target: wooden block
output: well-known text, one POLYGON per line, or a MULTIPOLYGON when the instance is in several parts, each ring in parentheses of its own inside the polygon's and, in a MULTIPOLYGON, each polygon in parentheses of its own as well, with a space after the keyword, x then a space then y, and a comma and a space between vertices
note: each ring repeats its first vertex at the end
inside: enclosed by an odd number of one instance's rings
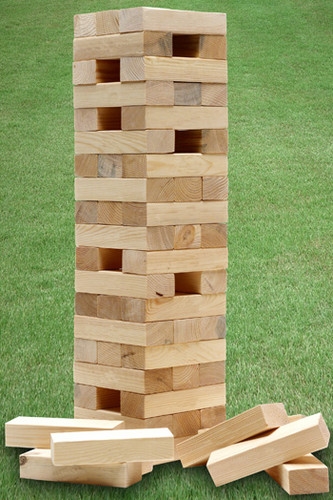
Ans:
POLYGON ((97 363, 97 344, 95 341, 75 338, 74 341, 74 360, 83 362, 92 363, 97 363))
POLYGON ((55 433, 51 435, 51 456, 53 464, 57 466, 88 465, 110 464, 115 463, 146 461, 168 459, 172 459, 174 454, 173 441, 173 434, 166 428, 158 429, 129 429, 125 430, 84 432, 66 433, 55 433))
POLYGON ((96 13, 88 13, 86 14, 78 14, 74 16, 74 38, 83 37, 92 37, 96 35, 96 13))
POLYGON ((196 410, 192 411, 188 411, 180 413, 173 414, 173 426, 172 428, 175 436, 187 436, 194 435, 197 433, 201 426, 200 410, 196 410))
POLYGON ((98 264, 98 249, 94 247, 76 247, 76 269, 83 270, 87 270, 96 271, 99 269, 98 264))
POLYGON ((265 472, 276 481, 289 495, 301 495, 325 493, 329 492, 329 482, 328 467, 314 456, 309 454, 302 457, 297 458, 291 461, 271 468, 265 472))
POLYGON ((116 201, 127 202, 125 201, 142 202, 147 201, 147 179, 130 179, 108 178, 77 178, 75 181, 75 196, 77 200, 92 201, 116 201))
POLYGON ((122 155, 98 155, 98 177, 103 177, 122 178, 122 155))
POLYGON ((227 84, 201 83, 201 106, 228 106, 227 89, 227 84))
POLYGON ((199 368, 199 385, 202 386, 213 385, 218 384, 225 383, 225 361, 214 361, 210 362, 200 363, 199 368))
POLYGON ((196 153, 187 154, 160 155, 123 155, 123 173, 124 177, 143 177, 152 178, 175 177, 223 176, 227 175, 228 163, 226 155, 204 155, 196 153))
POLYGON ((174 106, 200 106, 202 101, 201 92, 201 83, 181 82, 174 82, 174 106))
POLYGON ((115 390, 98 387, 79 384, 74 384, 74 405, 80 407, 95 410, 109 408, 120 407, 120 392, 115 390))
POLYGON ((227 55, 227 50, 226 35, 204 35, 200 37, 199 57, 205 59, 221 59, 225 60, 227 55))
MULTIPOLYGON (((105 342, 116 342, 120 344, 139 345, 147 346, 152 345, 173 344, 173 321, 160 322, 154 323, 129 323, 124 321, 110 320, 98 318, 79 316, 74 316, 74 334, 76 338, 80 338, 105 342)), ((98 301, 100 306, 100 299, 104 297, 109 299, 113 297, 100 296, 98 301)), ((115 299, 121 299, 118 295, 115 299)))
POLYGON ((174 33, 178 33, 195 34, 199 33, 206 34, 217 34, 221 35, 226 33, 226 14, 220 13, 184 11, 180 10, 162 9, 147 7, 135 7, 128 9, 122 9, 119 14, 119 28, 120 32, 126 32, 146 30, 158 31, 162 29, 174 33))
POLYGON ((74 131, 80 131, 99 130, 98 119, 98 110, 94 108, 95 109, 74 109, 74 131))
POLYGON ((201 130, 177 130, 175 136, 175 153, 193 153, 216 154, 227 154, 228 150, 228 133, 227 129, 205 129, 201 130))
POLYGON ((161 346, 153 346, 147 347, 127 345, 123 345, 121 350, 122 366, 129 368, 133 368, 147 370, 198 364, 211 362, 225 360, 226 356, 226 347, 224 339, 204 341, 182 344, 177 344, 161 346))
POLYGON ((115 33, 119 33, 119 10, 108 10, 106 11, 96 12, 96 35, 105 35, 115 33))
POLYGON ((120 81, 125 82, 143 81, 147 80, 174 81, 175 79, 180 82, 227 83, 227 64, 225 60, 216 60, 180 57, 175 57, 169 58, 153 56, 145 56, 141 57, 122 57, 120 61, 120 81))
POLYGON ((77 270, 75 273, 75 288, 77 292, 86 293, 112 295, 118 295, 126 297, 142 298, 167 297, 173 297, 175 293, 174 274, 168 274, 141 276, 139 275, 125 274, 119 271, 83 271, 77 270))
MULTIPOLYGON (((107 224, 122 225, 123 221, 123 207, 122 202, 99 201, 97 204, 97 224, 107 224)), ((88 203, 95 203, 93 202, 85 202, 88 203)))
POLYGON ((168 177, 164 178, 159 178, 147 179, 147 202, 165 202, 174 201, 175 197, 175 182, 173 178, 168 177))
POLYGON ((306 454, 322 449, 328 446, 329 438, 329 431, 320 413, 316 414, 282 426, 266 436, 252 439, 241 443, 234 444, 212 452, 207 463, 207 468, 216 486, 228 483, 235 480, 295 459, 306 454))
POLYGON ((106 130, 94 132, 75 132, 75 154, 124 154, 129 153, 133 154, 148 153, 172 153, 174 150, 174 130, 153 130, 127 131, 117 130, 107 131, 106 130))
POLYGON ((203 177, 203 200, 228 200, 228 177, 203 177))
POLYGON ((212 406, 225 405, 225 384, 216 385, 177 391, 168 392, 146 395, 128 392, 122 392, 121 397, 121 412, 125 417, 126 415, 137 418, 147 418, 160 415, 164 415, 180 413, 188 411, 192 411, 212 406))
POLYGON ((75 228, 76 240, 76 246, 95 246, 101 248, 107 248, 149 250, 161 250, 173 248, 174 234, 174 228, 159 226, 147 228, 148 227, 131 227, 114 225, 90 224, 77 224, 75 228))
POLYGON ((176 292, 205 294, 218 293, 222 293, 226 292, 226 270, 219 270, 217 271, 202 271, 181 273, 175 274, 175 284, 176 292))
POLYGON ((109 465, 100 465, 96 467, 88 465, 86 466, 75 466, 71 467, 65 466, 54 466, 51 459, 51 450, 44 450, 36 449, 20 455, 20 478, 56 482, 64 482, 82 484, 90 484, 123 488, 126 488, 138 482, 142 479, 142 463, 117 463, 109 465))
POLYGON ((122 358, 121 351, 121 345, 117 343, 105 342, 97 342, 97 346, 98 364, 110 366, 121 367, 122 363, 121 362, 122 358))
POLYGON ((98 295, 97 302, 97 314, 98 318, 116 320, 122 320, 122 304, 123 298, 117 295, 115 296, 102 295, 98 295))
MULTIPOLYGON (((226 447, 235 443, 242 441, 262 432, 284 425, 287 421, 287 416, 283 404, 266 404, 257 406, 221 423, 190 439, 181 443, 177 448, 178 453, 183 466, 186 467, 205 464, 211 453, 219 448, 226 447)), ((238 470, 242 467, 236 466, 235 468, 238 470)), ((211 407, 216 406, 211 403, 211 407)))
POLYGON ((146 104, 146 83, 144 82, 127 83, 126 85, 119 82, 111 82, 95 85, 83 85, 74 87, 74 108, 91 108, 116 107, 135 105, 142 105, 146 104))
POLYGON ((181 106, 138 106, 124 107, 122 110, 122 130, 129 130, 162 129, 160 128, 183 130, 196 129, 227 128, 228 124, 228 109, 221 107, 217 110, 216 107, 186 106, 181 106))
POLYGON ((74 362, 74 382, 79 384, 100 387, 117 391, 128 391, 143 394, 148 394, 161 393, 172 389, 172 368, 145 371, 140 370, 100 365, 95 365, 87 363, 74 362))
MULTIPOLYGON (((225 421, 226 419, 226 407, 224 406, 217 406, 215 407, 207 408, 200 410, 201 418, 201 427, 205 429, 206 428, 207 429, 219 424, 225 421)), ((177 452, 178 454, 178 449, 177 452)))
POLYGON ((92 317, 97 317, 97 296, 93 294, 83 293, 75 293, 75 313, 78 315, 82 315, 92 317))
POLYGON ((173 367, 173 390, 178 390, 191 389, 199 386, 199 367, 198 363, 193 365, 181 366, 173 367))
MULTIPOLYGON (((226 201, 200 201, 198 202, 184 202, 162 203, 147 203, 141 206, 141 213, 134 212, 131 216, 131 225, 145 225, 150 226, 173 225, 205 224, 208 223, 223 223, 227 222, 228 216, 228 205, 226 201)), ((128 224, 126 215, 128 214, 125 206, 123 212, 123 223, 128 224)), ((91 180, 89 179, 76 179, 79 180, 91 180)))
MULTIPOLYGON (((174 89, 173 82, 169 81, 146 81, 146 105, 173 106, 174 102, 174 89)), ((133 103, 133 104, 139 104, 137 103, 133 103)))
POLYGON ((75 155, 75 175, 79 177, 97 177, 98 171, 98 155, 75 155))
POLYGON ((164 57, 172 55, 172 34, 167 32, 155 32, 148 31, 142 32, 103 35, 95 37, 75 38, 73 46, 74 52, 74 61, 91 60, 103 60, 118 59, 122 57, 157 56, 162 56, 164 57))
POLYGON ((96 201, 91 201, 87 202, 83 201, 76 201, 75 204, 75 220, 77 224, 86 224, 97 223, 98 217, 98 206, 96 201))
POLYGON ((201 225, 201 248, 219 248, 227 246, 227 225, 222 223, 216 224, 205 224, 201 225))
POLYGON ((74 62, 72 71, 73 75, 73 85, 86 85, 98 83, 97 82, 96 60, 91 60, 89 61, 82 61, 74 62))
POLYGON ((175 226, 174 250, 175 249, 196 248, 200 248, 201 244, 201 225, 188 224, 181 226, 175 226))
MULTIPOLYGON (((228 255, 226 247, 219 249, 195 249, 173 250, 166 250, 162 252, 130 250, 123 250, 123 272, 128 273, 148 275, 162 273, 184 273, 194 272, 198 269, 205 271, 226 269, 228 255)), ((209 289, 209 282, 212 282, 211 289, 215 286, 213 283, 214 279, 219 281, 219 275, 214 275, 205 274, 203 278, 205 282, 205 290, 209 289)), ((182 278, 186 289, 185 276, 181 276, 178 281, 180 287, 181 286, 182 278)), ((202 293, 200 292, 195 292, 192 286, 189 293, 202 293)), ((195 275, 192 280, 193 281, 197 275, 195 275)), ((191 275, 188 280, 191 280, 191 275)))
POLYGON ((202 200, 202 177, 178 177, 174 179, 175 187, 175 202, 198 202, 202 200))
POLYGON ((225 316, 208 316, 203 318, 185 319, 174 321, 174 343, 182 343, 203 340, 225 338, 226 332, 226 325, 225 316))
POLYGON ((5 444, 7 447, 30 448, 50 448, 50 436, 52 432, 69 433, 79 431, 106 429, 110 430, 123 427, 123 422, 120 420, 111 422, 95 420, 81 420, 62 418, 53 418, 31 417, 20 416, 10 421, 5 424, 5 444))

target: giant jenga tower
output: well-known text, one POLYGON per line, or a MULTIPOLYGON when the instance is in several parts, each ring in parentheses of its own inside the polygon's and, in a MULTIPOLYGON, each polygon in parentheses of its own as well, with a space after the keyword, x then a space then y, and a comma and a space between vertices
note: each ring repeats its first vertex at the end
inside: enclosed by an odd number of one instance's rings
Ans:
POLYGON ((75 417, 124 419, 128 427, 169 427, 176 437, 194 434, 201 428, 210 427, 225 419, 225 336, 227 241, 227 106, 226 14, 158 9, 142 7, 75 16, 74 62, 76 241, 76 278, 74 375, 75 387, 75 417))

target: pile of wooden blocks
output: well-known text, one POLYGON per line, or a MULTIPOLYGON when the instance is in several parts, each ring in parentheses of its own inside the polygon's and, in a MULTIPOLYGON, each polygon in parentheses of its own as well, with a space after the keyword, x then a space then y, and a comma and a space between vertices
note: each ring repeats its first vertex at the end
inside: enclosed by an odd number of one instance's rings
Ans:
POLYGON ((20 477, 27 479, 68 482, 119 487, 127 487, 141 480, 142 475, 152 471, 154 465, 180 459, 184 468, 205 465, 217 487, 264 470, 290 494, 324 493, 329 491, 328 468, 310 453, 328 447, 329 431, 320 413, 306 417, 288 417, 282 403, 260 405, 189 438, 176 440, 168 428, 136 429, 123 429, 124 422, 119 421, 72 419, 54 419, 19 417, 6 423, 6 445, 23 448, 35 448, 20 455, 20 477))
POLYGON ((147 8, 142 7, 75 16, 74 63, 76 240, 76 298, 74 366, 75 396, 75 418, 123 419, 134 427, 168 427, 175 437, 192 435, 225 419, 225 336, 227 241, 227 107, 226 14, 147 8))

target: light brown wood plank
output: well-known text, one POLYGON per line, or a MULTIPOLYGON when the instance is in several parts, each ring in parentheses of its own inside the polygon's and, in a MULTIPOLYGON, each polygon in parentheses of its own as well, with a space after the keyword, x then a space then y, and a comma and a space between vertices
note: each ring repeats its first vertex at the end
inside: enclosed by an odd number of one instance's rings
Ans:
POLYGON ((96 35, 105 35, 119 32, 119 10, 107 10, 105 11, 96 12, 96 35))
POLYGON ((121 345, 117 343, 105 342, 97 342, 97 360, 98 364, 110 366, 121 367, 121 345))
POLYGON ((201 94, 201 83, 181 82, 174 82, 174 106, 200 106, 202 101, 201 94))
POLYGON ((177 447, 177 451, 183 466, 187 467, 195 465, 202 465, 206 462, 213 451, 233 444, 242 441, 265 431, 276 428, 287 423, 287 415, 285 410, 283 404, 278 403, 276 404, 270 404, 260 405, 244 412, 195 436, 188 440, 183 442, 177 447))
POLYGON ((256 438, 240 443, 234 444, 212 452, 207 463, 208 470, 216 486, 219 486, 255 473, 295 459, 308 453, 314 452, 327 447, 329 440, 329 431, 325 422, 320 414, 315 414, 297 421, 283 425, 271 433, 267 436, 256 438), (241 468, 238 464, 242 464, 241 468))
POLYGON ((202 195, 203 191, 202 190, 202 177, 178 177, 174 179, 175 189, 175 202, 198 202, 203 199, 202 195))
POLYGON ((180 226, 179 225, 175 226, 174 249, 196 248, 200 248, 201 244, 201 225, 188 224, 180 226))
POLYGON ((201 83, 201 106, 227 106, 228 104, 227 85, 225 84, 201 83))
POLYGON ((97 343, 92 340, 80 339, 76 338, 78 339, 74 339, 74 361, 78 361, 92 363, 97 363, 97 343))
POLYGON ((77 178, 75 181, 75 196, 76 200, 93 201, 110 201, 127 202, 131 201, 136 202, 143 202, 147 201, 147 179, 130 179, 108 178, 77 178))
POLYGON ((83 37, 92 37, 96 35, 96 13, 88 13, 86 14, 80 14, 74 15, 74 38, 83 37))
POLYGON ((217 271, 201 271, 181 273, 176 274, 175 279, 175 284, 176 292, 189 293, 209 294, 214 293, 222 293, 226 292, 226 270, 219 270, 217 271))
POLYGON ((87 316, 92 317, 97 317, 97 295, 84 293, 75 293, 75 314, 87 316))
POLYGON ((228 181, 227 177, 203 177, 203 200, 228 200, 228 181))
POLYGON ((225 338, 226 334, 226 325, 225 316, 209 316, 201 318, 195 318, 178 320, 174 321, 174 342, 179 343, 190 342, 194 341, 216 339, 221 338, 225 338))
POLYGON ((226 35, 204 35, 200 37, 199 57, 206 59, 227 59, 227 50, 226 35))
POLYGON ((203 429, 207 429, 212 427, 225 421, 226 419, 226 407, 224 406, 217 406, 215 407, 206 408, 201 410, 200 409, 201 421, 201 426, 203 429))
POLYGON ((74 159, 75 163, 75 175, 79 177, 97 177, 98 173, 98 155, 75 155, 74 159))
POLYGON ((184 366, 173 367, 173 390, 180 390, 191 389, 199 386, 199 364, 190 365, 184 366))

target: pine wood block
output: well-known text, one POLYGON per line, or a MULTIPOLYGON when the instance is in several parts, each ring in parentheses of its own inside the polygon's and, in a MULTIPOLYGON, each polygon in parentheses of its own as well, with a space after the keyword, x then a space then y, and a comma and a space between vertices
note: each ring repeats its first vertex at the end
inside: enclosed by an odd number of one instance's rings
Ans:
MULTIPOLYGON (((99 201, 97 204, 97 220, 93 222, 100 224, 105 224, 122 225, 123 221, 123 207, 122 202, 99 201)), ((85 223, 85 221, 82 222, 85 223)))
POLYGON ((102 270, 119 270, 121 266, 122 257, 121 250, 115 249, 101 249, 93 247, 76 247, 76 269, 79 270, 95 271, 102 270))
POLYGON ((124 321, 111 320, 94 317, 76 315, 74 318, 74 334, 75 338, 79 338, 104 342, 117 342, 121 344, 149 346, 150 345, 161 345, 173 343, 173 331, 174 326, 173 321, 169 321, 153 323, 131 323, 124 321))
POLYGON ((46 481, 96 485, 126 488, 138 482, 142 479, 143 468, 141 463, 127 462, 129 463, 117 463, 109 465, 99 465, 98 467, 89 465, 85 466, 54 466, 51 457, 51 450, 45 450, 35 449, 20 455, 20 478, 46 481))
POLYGON ((211 155, 196 153, 191 153, 187 154, 183 153, 182 154, 162 155, 155 154, 145 155, 123 155, 123 173, 124 177, 143 177, 152 178, 175 177, 183 177, 214 176, 223 176, 227 175, 228 163, 226 155, 211 155))
POLYGON ((163 30, 169 31, 173 33, 190 34, 195 34, 199 33, 206 34, 216 34, 220 35, 226 33, 226 14, 221 13, 199 12, 177 10, 153 8, 149 7, 133 7, 135 8, 122 9, 119 14, 119 28, 120 32, 126 32, 148 30, 158 31, 163 30))
POLYGON ((127 130, 162 129, 160 128, 183 130, 193 129, 226 128, 228 127, 228 109, 220 107, 217 112, 216 107, 186 106, 131 106, 122 108, 122 129, 127 130))
POLYGON ((163 153, 172 153, 174 150, 174 130, 147 130, 133 131, 113 130, 111 131, 104 130, 95 132, 75 132, 75 154, 118 154, 163 153))
POLYGON ((121 413, 125 416, 127 415, 136 418, 147 418, 156 416, 180 413, 188 411, 192 411, 212 406, 225 405, 225 384, 215 385, 184 390, 144 395, 131 392, 121 392, 121 413))
POLYGON ((74 382, 83 385, 88 385, 121 391, 125 391, 142 394, 148 394, 161 393, 172 389, 172 368, 153 370, 145 372, 141 370, 99 365, 95 365, 88 363, 74 362, 74 382))
POLYGON ((98 155, 98 177, 107 178, 109 177, 114 178, 122 178, 122 155, 98 155))
POLYGON ((182 225, 195 224, 218 223, 223 223, 227 222, 228 216, 228 203, 225 201, 200 201, 196 202, 184 202, 162 203, 146 203, 142 205, 140 211, 138 204, 135 211, 130 208, 130 217, 127 216, 126 201, 123 209, 123 224, 127 225, 144 226, 182 225))
POLYGON ((175 187, 175 202, 198 202, 202 200, 202 177, 178 177, 174 179, 175 187))
POLYGON ((181 82, 174 82, 174 106, 200 106, 202 101, 201 92, 201 83, 181 82))
POLYGON ((55 433, 51 434, 51 456, 53 464, 57 466, 88 465, 110 464, 115 463, 146 461, 168 459, 172 459, 174 454, 173 434, 166 428, 158 429, 135 429, 108 431, 78 432, 70 433, 71 437, 66 433, 55 433))
POLYGON ((147 103, 147 87, 146 82, 139 82, 123 84, 119 82, 108 82, 95 85, 87 85, 77 86, 73 88, 74 96, 74 108, 86 108, 118 107, 136 105, 143 105, 147 103))
POLYGON ((84 293, 75 293, 75 314, 92 317, 97 317, 97 295, 84 293))
POLYGON ((124 300, 128 300, 127 304, 128 314, 127 321, 142 322, 148 322, 163 321, 198 317, 215 316, 225 314, 226 308, 226 299, 225 294, 207 295, 181 295, 169 298, 165 297, 157 299, 150 299, 146 300, 140 299, 128 299, 124 298, 124 300), (130 303, 132 300, 132 309, 130 303))
POLYGON ((219 248, 227 246, 227 225, 222 223, 215 224, 214 223, 210 224, 205 224, 201 225, 201 248, 219 248))
POLYGON ((204 341, 182 344, 176 344, 170 345, 145 347, 139 346, 123 345, 121 352, 122 366, 132 368, 147 370, 198 364, 225 360, 226 356, 226 347, 224 339, 204 341))
POLYGON ((98 364, 109 366, 122 367, 122 354, 121 345, 117 343, 105 342, 97 342, 97 346, 98 364))
POLYGON ((173 178, 167 177, 165 178, 161 178, 147 179, 147 202, 167 202, 174 201, 175 197, 175 182, 173 178))
POLYGON ((228 200, 228 181, 227 177, 203 177, 203 200, 228 200))
MULTIPOLYGON (((228 253, 226 248, 218 249, 194 249, 166 250, 162 252, 131 250, 123 250, 123 273, 129 273, 146 275, 162 273, 182 273, 179 279, 177 278, 180 288, 184 282, 184 290, 178 290, 186 293, 186 278, 185 274, 201 269, 203 271, 209 271, 225 269, 227 266, 228 253)), ((210 289, 212 294, 215 283, 219 281, 220 276, 212 274, 205 274, 202 279, 205 283, 206 291, 210 289)), ((199 278, 197 274, 188 278, 187 283, 192 282, 199 278)), ((189 285, 189 293, 202 293, 194 291, 196 285, 189 285)))
POLYGON ((92 37, 96 35, 96 13, 88 13, 86 14, 80 14, 74 15, 74 38, 83 37, 92 37))
MULTIPOLYGON (((283 404, 266 404, 257 406, 219 424, 181 443, 178 447, 177 451, 181 460, 183 467, 187 467, 206 463, 211 453, 219 448, 224 449, 229 446, 271 429, 284 425, 287 421, 287 416, 283 404)), ((235 465, 237 471, 241 468, 240 464, 235 465)), ((211 407, 220 405, 210 404, 211 407)))
POLYGON ((199 379, 199 364, 192 364, 194 365, 180 366, 173 367, 173 390, 177 390, 190 389, 200 386, 199 379))
POLYGON ((112 295, 118 295, 126 297, 142 298, 167 297, 173 297, 175 293, 174 274, 149 275, 145 276, 126 274, 116 271, 83 271, 77 270, 75 273, 75 288, 77 292, 86 293, 112 295))
POLYGON ((144 81, 149 80, 172 81, 176 80, 182 82, 227 83, 227 64, 225 60, 216 60, 195 58, 177 57, 168 58, 155 56, 145 56, 141 57, 122 57, 120 60, 120 81, 125 82, 144 81))
POLYGON ((50 448, 50 434, 54 432, 69 433, 76 431, 85 431, 102 429, 106 429, 110 430, 123 427, 123 422, 120 420, 115 420, 111 422, 96 420, 81 420, 62 418, 54 418, 32 417, 20 416, 10 421, 5 424, 5 444, 7 447, 30 448, 50 448))
POLYGON ((78 361, 90 363, 97 363, 97 344, 94 340, 78 339, 74 339, 74 361, 78 361))
POLYGON ((108 10, 106 11, 96 12, 96 35, 105 35, 115 33, 119 33, 119 10, 108 10))
POLYGON ((199 385, 201 386, 214 385, 218 384, 225 383, 225 361, 216 361, 214 362, 212 358, 210 362, 200 363, 199 368, 199 385))
POLYGON ((99 294, 97 298, 97 314, 98 318, 114 320, 122 320, 122 297, 117 295, 113 296, 99 294))
POLYGON ((289 462, 271 468, 265 471, 271 477, 290 495, 300 495, 326 493, 329 492, 329 480, 328 467, 314 456, 309 454, 302 457, 297 458, 289 462))
POLYGON ((73 63, 72 73, 73 85, 83 85, 96 84, 98 79, 97 70, 97 65, 95 60, 88 61, 79 61, 73 63))
POLYGON ((75 204, 75 220, 77 224, 88 224, 97 223, 98 219, 98 206, 97 201, 87 201, 89 202, 81 201, 76 201, 75 204))
POLYGON ((75 160, 75 175, 79 177, 97 177, 98 171, 98 155, 75 155, 74 162, 75 160))
POLYGON ((217 449, 211 453, 207 465, 208 470, 216 486, 228 483, 235 480, 295 459, 308 453, 314 452, 327 447, 329 440, 329 431, 320 413, 283 425, 268 435, 240 443, 234 444, 221 449, 217 449))
POLYGON ((170 32, 144 31, 139 32, 118 34, 111 34, 80 38, 74 38, 74 42, 73 46, 74 52, 74 61, 89 60, 103 60, 118 59, 122 57, 157 56, 169 57, 172 56, 172 35, 170 32))
POLYGON ((174 414, 173 417, 172 429, 175 436, 188 436, 196 434, 201 427, 200 410, 195 410, 189 411, 174 414))
MULTIPOLYGON (((220 424, 226 420, 226 407, 224 406, 217 406, 215 407, 207 408, 200 410, 201 418, 201 426, 203 429, 207 429, 219 424, 220 424)), ((177 452, 178 454, 178 449, 177 452)))
POLYGON ((201 226, 192 224, 186 224, 188 225, 176 226, 175 227, 174 249, 196 248, 200 248, 201 244, 201 226))
POLYGON ((226 282, 227 276, 225 270, 218 270, 216 271, 202 271, 179 273, 175 275, 175 287, 177 292, 189 293, 210 294, 222 293, 226 292, 226 282))
POLYGON ((222 154, 226 155, 228 151, 228 129, 204 129, 200 130, 177 130, 175 137, 175 153, 192 153, 215 154, 222 154))
POLYGON ((165 227, 161 226, 151 227, 136 227, 112 225, 92 224, 77 224, 75 228, 76 242, 76 246, 93 246, 101 248, 129 249, 148 250, 163 250, 173 248, 174 236, 174 227, 165 227))
POLYGON ((228 106, 227 89, 227 84, 201 83, 201 106, 228 106))
POLYGON ((147 201, 147 179, 130 179, 108 178, 75 178, 75 196, 77 200, 92 201, 113 201, 124 202, 128 201, 139 202, 143 202, 147 201))
POLYGON ((88 409, 97 410, 107 408, 112 408, 120 406, 120 395, 119 391, 98 387, 79 384, 74 384, 74 402, 75 406, 76 406, 88 409))
POLYGON ((174 321, 174 342, 177 343, 193 342, 195 341, 225 338, 226 334, 226 323, 225 316, 218 316, 204 317, 200 318, 184 319, 174 321))
POLYGON ((199 57, 205 59, 227 59, 227 50, 226 35, 204 35, 200 37, 199 57))

